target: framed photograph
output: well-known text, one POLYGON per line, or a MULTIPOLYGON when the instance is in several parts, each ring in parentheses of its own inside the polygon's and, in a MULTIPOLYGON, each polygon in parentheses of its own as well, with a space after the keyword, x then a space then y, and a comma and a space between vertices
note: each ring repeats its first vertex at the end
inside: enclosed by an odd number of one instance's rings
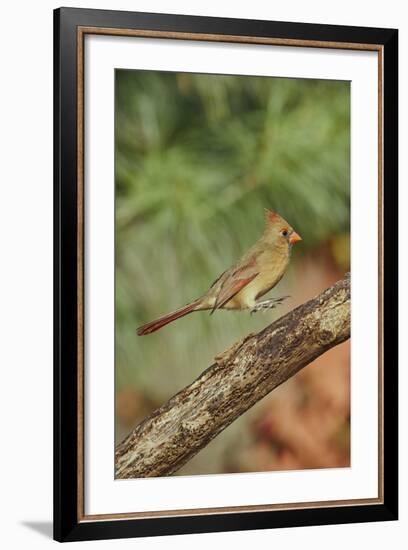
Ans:
POLYGON ((63 8, 54 13, 54 208, 55 214, 54 537, 61 541, 208 532, 397 519, 397 30, 173 15, 63 8))

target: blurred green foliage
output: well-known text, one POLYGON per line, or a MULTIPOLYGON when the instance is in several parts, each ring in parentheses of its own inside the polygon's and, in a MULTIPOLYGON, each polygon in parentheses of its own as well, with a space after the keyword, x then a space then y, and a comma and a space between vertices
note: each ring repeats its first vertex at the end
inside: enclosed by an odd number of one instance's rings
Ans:
MULTIPOLYGON (((115 99, 116 217, 116 388, 135 386, 160 399, 167 398, 210 364, 215 355, 241 336, 264 326, 283 311, 253 315, 248 313, 218 312, 210 318, 207 313, 195 313, 150 336, 136 337, 136 328, 155 317, 183 305, 204 292, 220 273, 234 263, 263 231, 264 208, 272 208, 285 217, 303 237, 303 243, 294 251, 292 263, 304 251, 315 247, 332 236, 349 232, 350 87, 349 82, 117 70, 115 99)), ((275 296, 289 293, 293 280, 290 272, 273 292, 275 296)))

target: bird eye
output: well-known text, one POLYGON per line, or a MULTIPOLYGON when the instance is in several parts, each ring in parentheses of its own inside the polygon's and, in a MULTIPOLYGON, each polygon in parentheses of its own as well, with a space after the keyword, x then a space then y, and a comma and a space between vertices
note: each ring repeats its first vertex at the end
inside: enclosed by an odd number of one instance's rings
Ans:
POLYGON ((281 231, 281 235, 285 237, 288 235, 288 231, 285 229, 284 229, 281 231))

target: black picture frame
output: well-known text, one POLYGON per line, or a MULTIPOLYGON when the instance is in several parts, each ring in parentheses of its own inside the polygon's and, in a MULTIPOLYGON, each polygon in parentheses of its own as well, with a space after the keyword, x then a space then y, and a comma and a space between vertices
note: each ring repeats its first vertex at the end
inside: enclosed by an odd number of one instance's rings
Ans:
POLYGON ((398 390, 397 367, 398 322, 397 311, 397 282, 398 212, 397 208, 398 120, 398 30, 390 29, 249 20, 68 8, 61 8, 54 11, 54 327, 54 538, 59 541, 67 541, 272 528, 281 527, 394 520, 398 518, 398 447, 397 400, 398 390), (374 44, 381 47, 383 58, 383 132, 382 137, 383 207, 383 354, 385 366, 383 376, 383 495, 381 503, 250 512, 218 513, 213 514, 112 520, 81 520, 79 512, 78 487, 84 480, 78 480, 78 426, 81 421, 77 408, 79 381, 77 369, 79 329, 76 307, 81 296, 77 278, 79 257, 78 228, 78 137, 77 114, 79 97, 77 93, 78 75, 77 39, 79 27, 95 27, 117 29, 133 29, 179 33, 272 38, 276 39, 349 44, 374 44))

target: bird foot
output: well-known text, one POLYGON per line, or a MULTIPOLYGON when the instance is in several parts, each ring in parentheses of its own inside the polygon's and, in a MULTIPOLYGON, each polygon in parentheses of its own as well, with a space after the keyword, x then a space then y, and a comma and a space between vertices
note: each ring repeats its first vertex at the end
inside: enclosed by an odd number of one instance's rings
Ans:
POLYGON ((255 313, 255 312, 268 309, 272 309, 281 304, 285 299, 291 297, 289 296, 284 296, 279 298, 266 300, 265 301, 257 302, 253 308, 251 310, 251 314, 255 313))

